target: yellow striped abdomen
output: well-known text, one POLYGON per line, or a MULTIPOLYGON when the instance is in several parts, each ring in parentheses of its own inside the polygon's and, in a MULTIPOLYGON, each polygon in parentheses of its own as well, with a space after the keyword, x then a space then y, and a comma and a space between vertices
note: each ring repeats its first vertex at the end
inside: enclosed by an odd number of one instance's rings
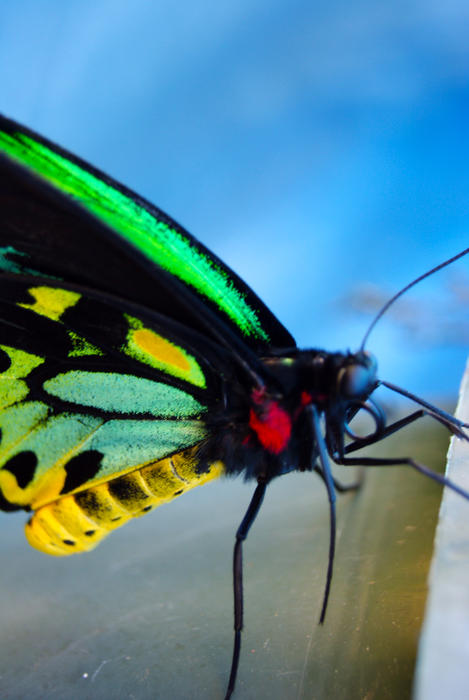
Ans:
POLYGON ((25 533, 29 543, 34 547, 50 555, 63 556, 91 550, 113 530, 127 522, 131 518, 140 516, 159 506, 172 500, 186 491, 216 478, 223 474, 224 468, 220 461, 210 465, 209 471, 201 474, 197 472, 196 447, 185 451, 141 468, 133 472, 85 490, 59 499, 41 507, 33 514, 25 527, 25 533))

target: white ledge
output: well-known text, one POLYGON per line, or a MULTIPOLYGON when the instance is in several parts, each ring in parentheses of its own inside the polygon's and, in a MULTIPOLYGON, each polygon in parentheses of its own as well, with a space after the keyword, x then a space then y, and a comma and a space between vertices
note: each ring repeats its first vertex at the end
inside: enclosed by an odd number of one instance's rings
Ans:
MULTIPOLYGON (((435 548, 429 579, 429 591, 419 647, 414 690, 414 700, 440 700, 445 697, 454 700, 467 700, 469 696, 469 502, 446 487, 442 500, 439 522, 436 533, 435 548)), ((469 443, 453 437, 450 444, 447 463, 447 476, 455 483, 469 491, 469 443)), ((462 382, 456 417, 469 423, 469 361, 462 382)))

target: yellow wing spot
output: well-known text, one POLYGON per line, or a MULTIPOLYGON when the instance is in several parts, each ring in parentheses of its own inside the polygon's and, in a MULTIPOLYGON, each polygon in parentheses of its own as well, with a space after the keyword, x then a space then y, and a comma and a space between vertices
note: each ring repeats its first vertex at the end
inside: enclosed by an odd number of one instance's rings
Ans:
POLYGON ((44 358, 18 349, 7 345, 0 345, 0 349, 4 351, 9 356, 11 364, 9 368, 0 375, 2 379, 15 379, 25 377, 35 368, 44 362, 44 358))
POLYGON ((144 352, 152 356, 156 359, 165 364, 170 365, 184 373, 190 372, 190 363, 184 352, 164 338, 147 329, 134 331, 133 335, 133 339, 136 345, 144 352))
POLYGON ((20 303, 17 305, 49 318, 54 321, 58 321, 67 308, 75 305, 81 297, 81 295, 71 291, 58 288, 44 287, 33 287, 28 290, 31 295, 36 301, 31 304, 20 303))
POLYGON ((59 495, 65 481, 66 475, 64 468, 53 470, 40 479, 34 478, 26 486, 22 487, 18 485, 17 478, 8 469, 8 463, 0 468, 0 491, 7 500, 20 506, 29 506, 35 508, 54 499, 59 495))
POLYGON ((11 405, 21 401, 28 395, 29 389, 26 382, 21 379, 27 376, 31 371, 44 362, 44 358, 17 349, 6 345, 0 345, 0 349, 8 355, 11 363, 7 370, 0 374, 0 408, 2 410, 11 405))
POLYGON ((144 327, 142 321, 133 317, 126 315, 130 328, 127 338, 127 346, 123 348, 125 352, 139 361, 166 372, 174 376, 185 380, 197 386, 205 388, 206 384, 204 375, 195 358, 179 346, 150 329, 144 327))
POLYGON ((99 348, 95 346, 87 341, 82 337, 73 331, 69 331, 68 335, 72 343, 73 347, 69 354, 69 357, 79 357, 91 355, 96 355, 100 356, 104 355, 103 351, 99 348))

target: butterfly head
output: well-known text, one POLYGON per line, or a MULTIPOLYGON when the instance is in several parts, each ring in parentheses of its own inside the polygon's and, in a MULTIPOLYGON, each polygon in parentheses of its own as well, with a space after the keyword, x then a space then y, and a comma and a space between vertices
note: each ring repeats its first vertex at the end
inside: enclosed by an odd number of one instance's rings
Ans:
POLYGON ((343 360, 337 371, 336 386, 336 393, 345 400, 361 399, 368 396, 373 391, 377 384, 377 362, 373 355, 369 352, 360 350, 356 353, 343 356, 343 360))

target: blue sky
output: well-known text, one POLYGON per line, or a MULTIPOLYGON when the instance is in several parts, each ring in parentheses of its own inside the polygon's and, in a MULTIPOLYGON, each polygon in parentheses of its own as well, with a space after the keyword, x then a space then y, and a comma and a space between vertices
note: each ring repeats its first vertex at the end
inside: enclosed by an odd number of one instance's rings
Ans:
MULTIPOLYGON (((0 110, 72 150, 155 202, 218 254, 250 284, 294 334, 301 346, 334 349, 357 348, 369 320, 350 303, 367 283, 375 285, 373 292, 385 298, 422 272, 469 245, 469 5, 462 1, 411 0, 388 3, 254 0, 150 3, 142 0, 84 0, 70 2, 19 0, 3 7, 0 28, 0 110)), ((469 259, 420 286, 373 332, 368 347, 378 355, 381 376, 429 397, 455 395, 467 353, 469 259)))

